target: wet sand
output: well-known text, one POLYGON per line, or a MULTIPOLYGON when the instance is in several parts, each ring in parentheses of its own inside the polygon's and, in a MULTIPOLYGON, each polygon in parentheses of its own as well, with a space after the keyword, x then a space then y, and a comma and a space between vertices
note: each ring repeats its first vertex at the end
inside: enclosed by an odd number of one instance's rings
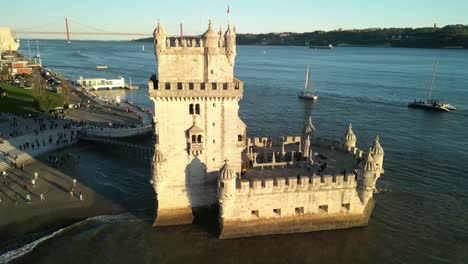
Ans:
MULTIPOLYGON (((0 237, 0 249, 12 242, 24 239, 37 232, 48 232, 71 224, 93 216, 101 215, 118 214, 124 212, 123 208, 90 188, 80 183, 80 179, 89 175, 71 175, 68 171, 73 172, 72 167, 75 162, 80 162, 74 157, 70 157, 57 169, 48 166, 45 162, 47 156, 43 156, 34 162, 25 166, 24 170, 16 169, 7 170, 8 175, 6 179, 1 175, 0 196, 0 237), (73 187, 72 178, 77 178, 77 186, 73 188, 74 197, 69 193, 73 187), (34 177, 34 172, 38 172, 38 177, 33 188, 31 181, 34 177), (40 202, 40 193, 44 193, 45 201, 40 202), (78 196, 81 191, 84 200, 80 200, 78 196), (27 202, 26 195, 30 195, 31 201, 27 202)), ((75 147, 70 147, 53 153, 47 154, 62 155, 72 152, 75 147)))

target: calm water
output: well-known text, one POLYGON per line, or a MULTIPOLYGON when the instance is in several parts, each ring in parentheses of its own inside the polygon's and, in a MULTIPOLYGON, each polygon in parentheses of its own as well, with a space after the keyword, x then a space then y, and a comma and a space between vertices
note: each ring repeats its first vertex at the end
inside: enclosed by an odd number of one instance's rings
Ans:
MULTIPOLYGON (((341 137, 349 122, 353 123, 359 146, 365 150, 378 132, 385 151, 385 173, 378 183, 377 203, 368 228, 240 239, 221 241, 203 228, 192 226, 152 229, 149 223, 150 214, 146 216, 135 213, 153 207, 153 194, 148 185, 149 171, 145 165, 121 161, 120 157, 112 157, 95 149, 85 149, 78 153, 93 166, 78 166, 76 170, 95 175, 90 184, 121 203, 132 211, 134 216, 126 215, 105 220, 91 220, 71 227, 41 244, 19 261, 41 263, 101 263, 105 262, 128 263, 170 262, 283 263, 333 263, 344 262, 369 263, 466 263, 468 259, 468 146, 468 50, 387 49, 375 48, 339 48, 332 50, 314 50, 301 47, 277 47, 239 46, 236 64, 236 75, 245 82, 244 98, 241 102, 240 115, 247 125, 249 136, 299 134, 307 117, 311 115, 318 130, 318 136, 341 137), (433 96, 448 101, 460 110, 452 113, 432 113, 405 107, 408 101, 426 96, 432 72, 432 66, 436 58, 440 60, 433 96), (318 102, 314 103, 297 100, 296 91, 302 87, 307 63, 311 65, 312 79, 320 95, 318 102), (95 162, 96 156, 105 162, 95 162)), ((142 53, 141 43, 115 42, 75 42, 68 46, 62 41, 42 41, 40 45, 44 64, 73 79, 83 77, 131 77, 140 90, 120 93, 135 102, 152 107, 147 97, 147 79, 157 69, 151 45, 147 43, 142 53), (99 64, 109 65, 109 70, 99 71, 94 68, 99 64), (72 54, 77 50, 81 51, 79 57, 72 54)))

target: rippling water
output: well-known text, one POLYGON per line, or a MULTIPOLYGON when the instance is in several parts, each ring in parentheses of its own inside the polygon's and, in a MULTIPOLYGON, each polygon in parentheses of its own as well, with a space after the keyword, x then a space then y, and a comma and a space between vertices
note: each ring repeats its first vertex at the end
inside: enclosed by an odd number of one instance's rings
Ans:
MULTIPOLYGON (((381 48, 339 48, 331 50, 315 50, 302 47, 281 47, 239 46, 236 64, 236 75, 245 82, 244 98, 241 102, 240 115, 248 127, 248 135, 294 135, 300 132, 307 117, 312 116, 320 136, 341 137, 348 123, 352 122, 360 148, 368 148, 378 132, 385 151, 385 173, 378 183, 377 203, 368 228, 275 236, 270 236, 220 241, 202 228, 191 226, 152 229, 146 217, 108 222, 91 221, 70 228, 39 245, 18 262, 59 263, 115 262, 120 263, 176 262, 265 263, 336 263, 340 262, 373 263, 466 263, 468 259, 468 172, 466 163, 468 159, 468 50, 395 49, 381 48), (447 101, 456 106, 458 111, 451 113, 432 113, 405 107, 408 101, 426 96, 432 72, 432 64, 439 58, 439 66, 433 96, 447 101), (315 103, 297 100, 296 93, 303 83, 307 63, 311 65, 312 80, 321 98, 315 103)), ((157 68, 149 43, 145 44, 146 51, 142 52, 141 43, 115 42, 77 42, 67 45, 61 41, 41 41, 40 45, 44 64, 73 79, 83 77, 130 77, 141 89, 137 91, 118 91, 133 101, 151 108, 151 103, 147 97, 147 79, 157 68), (97 71, 94 66, 102 64, 109 65, 108 71, 97 71), (80 56, 72 56, 79 49, 80 56)), ((149 210, 154 204, 152 190, 148 187, 149 169, 143 164, 122 161, 108 153, 93 149, 82 152, 82 156, 91 166, 80 166, 77 170, 94 175, 92 185, 134 212, 149 210)))

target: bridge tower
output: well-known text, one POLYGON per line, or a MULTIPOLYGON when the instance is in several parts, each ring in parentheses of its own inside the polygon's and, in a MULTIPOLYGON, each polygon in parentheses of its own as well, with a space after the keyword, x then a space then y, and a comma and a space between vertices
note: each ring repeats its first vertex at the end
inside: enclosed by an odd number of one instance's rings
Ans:
POLYGON ((216 33, 210 20, 208 29, 199 40, 185 38, 181 40, 168 38, 162 26, 159 22, 154 32, 154 48, 157 61, 157 74, 153 75, 149 82, 149 94, 155 106, 155 156, 153 160, 153 177, 152 181, 157 197, 158 212, 154 225, 166 225, 187 224, 192 222, 194 213, 203 208, 217 204, 217 179, 225 160, 229 160, 230 167, 236 174, 241 172, 241 153, 245 149, 246 135, 246 126, 238 116, 239 102, 243 95, 243 82, 233 76, 235 54, 235 33, 229 24, 226 33, 216 33))

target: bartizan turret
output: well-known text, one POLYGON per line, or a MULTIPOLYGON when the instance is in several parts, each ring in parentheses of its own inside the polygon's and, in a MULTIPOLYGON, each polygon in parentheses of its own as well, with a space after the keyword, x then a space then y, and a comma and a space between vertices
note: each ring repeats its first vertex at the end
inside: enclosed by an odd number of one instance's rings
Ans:
POLYGON ((209 22, 208 28, 202 36, 203 41, 205 49, 206 48, 217 48, 219 40, 218 42, 219 37, 217 33, 213 30, 213 26, 211 20, 209 22))
POLYGON ((384 151, 379 141, 379 136, 377 135, 375 139, 374 143, 370 150, 374 162, 379 170, 381 170, 381 173, 383 173, 383 165, 384 151))
POLYGON ((380 171, 374 161, 372 157, 371 151, 369 148, 366 158, 359 171, 358 178, 358 193, 362 204, 367 204, 368 201, 372 196, 375 189, 377 179, 380 177, 380 171))
POLYGON ((224 36, 224 35, 222 31, 222 27, 220 25, 220 29, 218 33, 218 45, 220 48, 224 47, 224 41, 225 43, 224 36))
POLYGON ((154 38, 155 52, 156 57, 159 58, 159 55, 160 53, 165 51, 167 45, 166 38, 166 33, 161 25, 160 21, 158 19, 158 24, 156 28, 153 33, 154 38))
POLYGON ((218 182, 218 199, 220 207, 220 217, 223 218, 224 216, 224 210, 232 210, 234 207, 230 204, 235 197, 236 191, 236 176, 237 178, 235 171, 231 167, 226 159, 224 164, 220 171, 218 182))
POLYGON ((226 55, 230 64, 232 65, 234 64, 234 60, 236 56, 236 36, 235 29, 232 29, 230 24, 228 24, 228 28, 225 33, 225 45, 226 55))
POLYGON ((356 142, 357 140, 355 135, 352 129, 352 124, 350 123, 348 128, 344 136, 343 143, 343 150, 346 151, 350 151, 352 147, 353 148, 356 147, 356 142))

